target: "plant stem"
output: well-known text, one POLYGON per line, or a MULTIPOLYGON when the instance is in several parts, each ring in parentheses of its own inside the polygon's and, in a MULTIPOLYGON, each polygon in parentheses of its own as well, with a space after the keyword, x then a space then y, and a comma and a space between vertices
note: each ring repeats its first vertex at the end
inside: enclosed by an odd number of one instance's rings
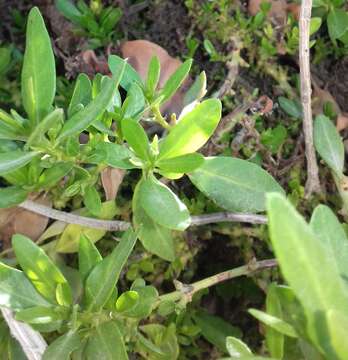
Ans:
POLYGON ((184 284, 177 281, 175 283, 177 290, 173 292, 159 296, 158 306, 162 301, 171 301, 176 302, 182 300, 186 303, 191 301, 194 294, 199 291, 208 288, 217 284, 236 277, 249 275, 253 273, 267 268, 271 268, 277 266, 277 259, 269 259, 260 261, 253 260, 248 264, 231 270, 225 271, 196 282, 192 284, 184 284))
POLYGON ((165 118, 163 117, 161 113, 158 105, 151 107, 151 109, 155 117, 156 122, 166 129, 168 130, 170 129, 170 125, 166 122, 165 118))
POLYGON ((299 26, 300 39, 299 46, 300 75, 301 85, 301 99, 303 110, 303 128, 305 140, 305 150, 307 162, 306 196, 309 197, 313 192, 320 193, 320 185, 318 168, 314 146, 313 139, 313 128, 311 102, 311 84, 310 61, 310 50, 309 46, 310 34, 310 22, 311 16, 312 0, 302 0, 300 15, 299 26))

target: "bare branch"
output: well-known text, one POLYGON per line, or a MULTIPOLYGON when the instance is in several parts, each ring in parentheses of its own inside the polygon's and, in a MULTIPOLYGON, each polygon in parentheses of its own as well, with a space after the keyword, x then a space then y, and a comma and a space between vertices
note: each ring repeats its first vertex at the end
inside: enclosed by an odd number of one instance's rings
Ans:
POLYGON ((251 214, 236 213, 224 212, 216 213, 202 215, 192 216, 191 219, 191 225, 199 226, 212 223, 227 222, 237 222, 257 224, 263 224, 267 223, 267 217, 263 215, 251 214))
POLYGON ((310 32, 310 22, 311 16, 312 0, 302 0, 300 15, 299 26, 300 37, 299 50, 300 71, 301 89, 301 99, 303 110, 303 128, 305 139, 305 148, 307 163, 306 197, 310 197, 313 192, 320 192, 320 186, 317 161, 313 141, 313 128, 311 102, 311 85, 310 62, 310 50, 309 46, 310 32))

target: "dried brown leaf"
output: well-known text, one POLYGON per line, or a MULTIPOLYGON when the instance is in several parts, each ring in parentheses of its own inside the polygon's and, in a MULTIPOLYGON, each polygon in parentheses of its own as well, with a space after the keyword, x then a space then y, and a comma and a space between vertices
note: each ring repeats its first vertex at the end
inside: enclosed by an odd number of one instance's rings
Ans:
POLYGON ((119 187, 121 184, 125 175, 125 170, 108 167, 102 171, 101 176, 102 184, 105 192, 106 200, 113 200, 116 198, 119 187))

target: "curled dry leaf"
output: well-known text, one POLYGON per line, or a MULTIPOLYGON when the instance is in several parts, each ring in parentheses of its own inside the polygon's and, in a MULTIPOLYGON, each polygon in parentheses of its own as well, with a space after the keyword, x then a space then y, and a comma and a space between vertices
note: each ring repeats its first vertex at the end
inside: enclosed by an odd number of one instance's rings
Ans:
MULTIPOLYGON (((18 233, 26 236, 30 238, 35 241, 39 238, 46 228, 48 223, 49 219, 46 217, 18 207, 7 209, 0 209, 0 240, 4 242, 4 247, 8 247, 13 234, 18 233)), ((46 195, 41 195, 35 198, 35 201, 43 205, 49 206, 53 205, 49 199, 46 195)))
MULTIPOLYGON (((158 85, 158 89, 162 88, 171 75, 175 72, 182 63, 181 61, 170 56, 167 51, 160 46, 152 42, 145 40, 136 40, 132 41, 126 41, 121 46, 121 51, 123 58, 127 58, 129 63, 132 65, 144 81, 147 76, 148 67, 152 57, 157 56, 160 62, 161 69, 159 82, 158 85)), ((167 114, 175 113, 179 115, 183 107, 183 100, 184 94, 191 80, 187 79, 170 101, 169 101, 160 109, 167 114)))
POLYGON ((348 113, 342 113, 338 115, 337 118, 336 126, 338 131, 341 131, 347 128, 348 126, 348 113))
POLYGON ((119 187, 121 184, 125 175, 125 170, 108 167, 102 171, 101 176, 102 183, 105 193, 106 199, 107 201, 111 200, 115 200, 119 187))

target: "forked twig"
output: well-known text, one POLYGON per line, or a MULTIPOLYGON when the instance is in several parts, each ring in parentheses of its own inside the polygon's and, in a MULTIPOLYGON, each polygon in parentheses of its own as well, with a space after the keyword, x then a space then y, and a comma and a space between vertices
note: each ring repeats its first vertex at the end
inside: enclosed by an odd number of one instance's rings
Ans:
POLYGON ((308 197, 315 192, 320 192, 320 185, 318 169, 313 139, 313 127, 311 103, 311 85, 310 62, 310 50, 309 46, 310 32, 310 22, 311 16, 312 0, 302 0, 300 15, 299 26, 300 39, 299 44, 300 77, 301 83, 301 99, 303 110, 303 128, 305 140, 305 150, 307 162, 306 196, 308 197))

